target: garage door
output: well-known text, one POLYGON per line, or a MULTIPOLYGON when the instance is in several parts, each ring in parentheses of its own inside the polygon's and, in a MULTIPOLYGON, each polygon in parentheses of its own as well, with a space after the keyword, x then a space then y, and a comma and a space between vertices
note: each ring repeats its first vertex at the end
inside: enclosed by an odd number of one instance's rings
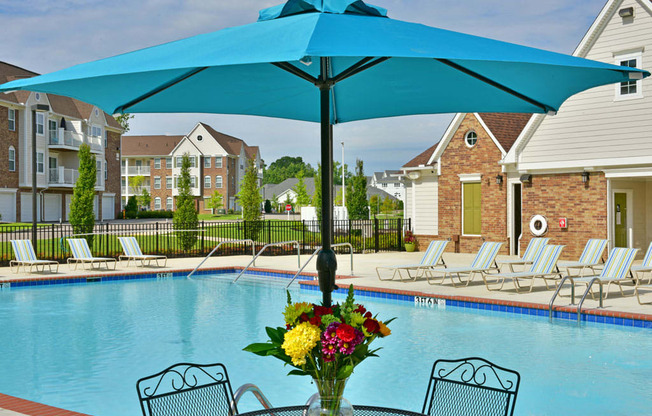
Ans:
POLYGON ((44 221, 58 221, 61 219, 62 195, 60 194, 44 194, 44 221))
POLYGON ((7 222, 16 222, 16 192, 10 193, 0 193, 0 208, 1 220, 7 222))
POLYGON ((115 219, 115 209, 114 196, 102 196, 102 216, 103 220, 110 220, 115 219))
MULTIPOLYGON (((32 193, 21 193, 21 222, 32 222, 32 193)), ((40 218, 40 197, 41 196, 37 195, 37 222, 40 218)))

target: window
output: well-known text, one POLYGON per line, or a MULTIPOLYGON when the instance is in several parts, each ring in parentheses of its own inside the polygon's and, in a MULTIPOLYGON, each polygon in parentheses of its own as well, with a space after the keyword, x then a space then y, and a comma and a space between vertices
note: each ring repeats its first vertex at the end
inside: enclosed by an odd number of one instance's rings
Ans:
POLYGON ((8 108, 8 130, 13 131, 15 131, 15 113, 16 115, 15 109, 8 108))
POLYGON ((36 131, 37 135, 41 135, 42 136, 44 135, 45 121, 45 117, 44 113, 37 112, 36 115, 36 131))
POLYGON ((160 169, 161 167, 161 159, 159 158, 155 158, 154 161, 154 168, 156 169, 160 169))
POLYGON ((8 153, 9 163, 9 171, 15 171, 15 150, 13 146, 10 146, 9 149, 8 153))
POLYGON ((160 210, 161 208, 161 198, 159 197, 155 197, 154 200, 154 209, 156 210, 160 210))
POLYGON ((172 158, 170 157, 168 157, 164 160, 166 160, 166 169, 172 169, 172 158))
POLYGON ((477 142, 477 133, 474 131, 470 131, 466 133, 465 138, 465 142, 466 146, 470 148, 474 146, 477 142))
POLYGON ((108 148, 108 131, 105 131, 104 134, 104 147, 107 148, 108 148))
POLYGON ((48 136, 50 144, 58 144, 58 125, 57 121, 53 120, 48 120, 48 136))
POLYGON ((105 181, 108 180, 108 163, 106 159, 105 158, 104 165, 104 179, 105 181))
POLYGON ((100 137, 102 136, 102 128, 98 126, 93 125, 92 127, 91 125, 91 136, 100 137))
POLYGON ((209 176, 205 176, 204 179, 204 188, 211 188, 211 177, 209 176))
POLYGON ((215 159, 215 168, 222 168, 222 157, 220 156, 216 156, 215 159))
POLYGON ((481 235, 481 183, 462 183, 463 213, 463 235, 481 235))
POLYGON ((166 210, 173 210, 173 198, 171 197, 167 197, 166 200, 166 210))
POLYGON ((204 168, 210 168, 211 166, 211 158, 209 157, 204 157, 204 168))
POLYGON ((383 183, 381 184, 382 188, 387 188, 388 184, 387 183, 383 183))
POLYGON ((190 187, 192 188, 196 188, 197 186, 197 177, 195 176, 191 176, 190 179, 191 179, 191 183, 190 187))
POLYGON ((154 189, 161 189, 161 177, 159 176, 155 176, 154 179, 154 189))
POLYGON ((166 181, 166 189, 172 189, 173 185, 172 179, 174 179, 170 176, 167 176, 165 177, 166 181))
POLYGON ((96 160, 96 186, 100 186, 101 175, 102 169, 102 163, 100 160, 96 160))
POLYGON ((219 175, 215 177, 215 188, 221 188, 223 187, 222 180, 222 176, 219 176, 219 175))
POLYGON ((399 188, 400 187, 400 183, 394 183, 394 187, 397 188, 399 188))
MULTIPOLYGON (((616 84, 616 100, 638 98, 642 98, 642 80, 630 80, 616 84)), ((638 53, 616 56, 616 65, 635 68, 642 68, 642 53, 638 53)))
POLYGON ((179 156, 177 158, 176 156, 176 160, 175 167, 177 168, 181 168, 182 164, 182 158, 183 157, 179 156))
POLYGON ((37 173, 44 173, 44 153, 40 152, 37 152, 37 173))
POLYGON ((198 135, 197 137, 197 141, 201 142, 202 140, 203 142, 203 137, 202 135, 198 135))

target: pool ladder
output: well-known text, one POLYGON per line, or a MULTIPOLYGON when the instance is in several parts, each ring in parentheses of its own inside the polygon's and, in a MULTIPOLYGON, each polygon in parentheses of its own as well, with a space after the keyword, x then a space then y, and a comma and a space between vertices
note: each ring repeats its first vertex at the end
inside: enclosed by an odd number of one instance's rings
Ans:
MULTIPOLYGON (((316 255, 322 250, 322 247, 318 247, 312 254, 306 262, 300 268, 287 285, 286 290, 292 284, 299 275, 316 255)), ((353 248, 351 243, 344 243, 332 244, 331 247, 348 246, 350 249, 350 259, 351 275, 355 274, 353 273, 353 248)))
POLYGON ((232 283, 236 283, 239 278, 248 270, 250 266, 255 265, 255 261, 268 247, 284 245, 293 244, 296 246, 297 250, 298 267, 300 268, 301 265, 300 260, 300 246, 299 241, 293 240, 291 241, 287 241, 267 244, 254 256, 252 260, 240 273, 233 281, 232 283))
MULTIPOLYGON (((594 283, 598 282, 599 288, 599 308, 603 308, 603 283, 598 277, 594 277, 589 283, 586 290, 583 295, 577 307, 577 321, 579 325, 581 322, 581 316, 582 306, 594 283)), ((553 296, 550 301, 549 306, 549 319, 552 320, 553 316, 553 305, 556 298, 561 290, 563 285, 567 280, 571 280, 571 305, 575 305, 575 286, 574 282, 570 276, 565 276, 561 281, 558 286, 553 296)))
POLYGON ((224 244, 246 243, 250 243, 252 246, 252 256, 255 262, 255 245, 253 240, 249 239, 239 239, 237 240, 229 240, 221 242, 200 262, 186 278, 190 278, 208 259, 210 257, 224 244))
POLYGON ((260 389, 256 385, 249 383, 247 383, 238 388, 234 394, 230 406, 231 410, 231 414, 236 415, 237 405, 242 397, 245 393, 250 392, 255 396, 262 405, 264 409, 269 409, 273 407, 268 399, 264 395, 260 389))

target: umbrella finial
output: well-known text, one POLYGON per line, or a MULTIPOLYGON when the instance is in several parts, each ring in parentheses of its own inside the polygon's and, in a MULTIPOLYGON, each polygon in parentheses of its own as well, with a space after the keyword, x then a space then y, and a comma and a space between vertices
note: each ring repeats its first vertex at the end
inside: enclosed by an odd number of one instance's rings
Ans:
POLYGON ((289 0, 284 4, 271 7, 260 11, 258 21, 270 20, 299 14, 316 12, 320 13, 365 15, 379 17, 387 17, 387 10, 383 8, 366 4, 361 0, 289 0))

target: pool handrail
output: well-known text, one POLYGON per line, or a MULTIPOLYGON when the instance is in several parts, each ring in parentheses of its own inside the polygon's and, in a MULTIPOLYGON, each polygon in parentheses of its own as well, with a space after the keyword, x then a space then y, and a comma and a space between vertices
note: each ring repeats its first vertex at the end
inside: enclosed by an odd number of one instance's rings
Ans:
MULTIPOLYGON (((315 250, 309 258, 293 277, 286 287, 286 290, 291 285, 298 276, 305 268, 309 264, 313 257, 321 251, 322 247, 320 246, 315 250)), ((340 243, 331 245, 331 247, 345 246, 349 246, 350 250, 350 257, 351 275, 353 275, 353 247, 351 243, 346 242, 344 243, 340 243)))
POLYGON ((301 266, 300 259, 300 243, 296 240, 292 240, 290 241, 286 241, 274 243, 270 243, 263 246, 261 250, 256 254, 252 260, 240 273, 231 283, 236 283, 239 278, 248 270, 250 266, 255 265, 255 261, 268 247, 292 244, 296 245, 297 250, 298 264, 298 268, 302 267, 301 266))
POLYGON ((255 385, 250 383, 246 383, 239 387, 235 392, 231 401, 230 406, 232 414, 237 415, 237 405, 242 397, 245 393, 250 392, 256 397, 263 407, 265 409, 269 409, 274 408, 270 402, 262 392, 259 387, 255 385))
POLYGON ((225 244, 244 243, 251 243, 252 247, 252 255, 255 261, 255 242, 251 239, 240 239, 236 240, 229 240, 220 242, 193 270, 190 274, 187 275, 187 278, 190 278, 208 259, 210 257, 219 249, 221 245, 225 244))
MULTIPOLYGON (((563 285, 566 281, 567 280, 572 279, 568 276, 566 276, 562 278, 562 279, 559 283, 556 290, 551 299, 549 303, 549 319, 552 320, 553 316, 553 306, 554 302, 560 291, 563 285)), ((574 304, 575 296, 574 290, 576 285, 572 284, 571 285, 571 304, 574 304)))
POLYGON ((599 308, 603 308, 603 283, 598 277, 594 277, 588 284, 586 290, 578 304, 577 311, 577 318, 578 324, 581 323, 581 313, 582 305, 584 301, 591 289, 593 284, 596 282, 599 284, 599 308))

